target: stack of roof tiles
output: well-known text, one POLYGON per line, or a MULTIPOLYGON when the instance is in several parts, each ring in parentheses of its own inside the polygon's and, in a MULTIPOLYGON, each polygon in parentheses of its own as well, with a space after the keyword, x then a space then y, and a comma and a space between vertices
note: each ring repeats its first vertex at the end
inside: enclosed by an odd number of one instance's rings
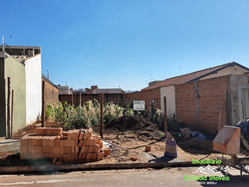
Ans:
POLYGON ((56 158, 60 158, 65 161, 85 160, 90 161, 100 160, 104 158, 104 156, 107 156, 111 153, 109 148, 102 149, 104 143, 100 140, 100 136, 92 135, 92 129, 71 130, 62 132, 62 128, 40 127, 36 129, 36 135, 26 135, 21 138, 20 155, 20 159, 30 159, 49 158, 53 159, 56 158))

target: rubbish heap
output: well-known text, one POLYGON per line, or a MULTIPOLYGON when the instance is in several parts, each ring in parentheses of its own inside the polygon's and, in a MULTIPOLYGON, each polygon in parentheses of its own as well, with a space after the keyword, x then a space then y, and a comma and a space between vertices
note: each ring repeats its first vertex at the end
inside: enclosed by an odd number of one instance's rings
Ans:
POLYGON ((37 159, 44 158, 57 159, 65 161, 74 161, 78 160, 93 161, 100 160, 102 159, 110 154, 110 147, 103 148, 103 143, 100 136, 92 135, 93 131, 91 128, 87 129, 73 130, 66 131, 62 131, 62 128, 40 127, 36 129, 36 135, 26 135, 21 138, 20 155, 20 159, 37 159))

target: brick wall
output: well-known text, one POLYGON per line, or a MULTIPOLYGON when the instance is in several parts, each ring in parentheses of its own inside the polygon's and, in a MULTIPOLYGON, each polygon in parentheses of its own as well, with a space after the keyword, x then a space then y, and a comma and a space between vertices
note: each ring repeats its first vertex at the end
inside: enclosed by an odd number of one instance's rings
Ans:
POLYGON ((142 91, 138 92, 128 93, 123 94, 123 101, 129 103, 127 102, 132 102, 134 100, 145 100, 145 105, 146 109, 148 109, 150 105, 150 103, 154 100, 157 108, 161 109, 160 94, 160 88, 156 88, 156 89, 142 91))
MULTIPOLYGON (((69 94, 71 95, 65 94, 61 94, 59 95, 59 99, 62 103, 62 101, 66 101, 70 104, 72 104, 72 99, 75 106, 79 106, 80 104, 80 94, 69 94)), ((122 99, 123 95, 121 94, 104 94, 103 99, 104 99, 103 103, 112 102, 115 104, 120 105, 124 104, 123 103, 122 99)), ((81 105, 86 102, 90 100, 94 100, 95 98, 99 103, 100 101, 100 95, 102 94, 81 94, 81 105)))
MULTIPOLYGON (((150 103, 154 100, 156 103, 156 107, 159 108, 160 108, 160 88, 156 89, 143 91, 140 92, 115 94, 104 94, 104 103, 108 102, 112 102, 115 104, 119 105, 128 104, 132 104, 133 100, 145 100, 145 105, 148 110, 148 108, 150 103)), ((97 100, 100 102, 100 95, 102 94, 81 94, 81 104, 82 104, 87 101, 96 99, 97 100)), ((66 101, 70 104, 72 104, 72 95, 60 94, 59 96, 59 100, 62 101, 66 101)), ((77 106, 80 104, 80 94, 73 94, 73 103, 76 107, 77 106)))
POLYGON ((49 104, 53 104, 59 101, 59 90, 47 82, 46 80, 42 79, 42 81, 45 81, 45 106, 49 104))
POLYGON ((177 93, 176 105, 177 117, 185 124, 193 126, 197 126, 197 121, 199 121, 199 127, 207 130, 213 132, 218 132, 219 117, 220 107, 221 104, 221 127, 227 125, 226 108, 226 93, 228 90, 228 76, 221 77, 199 81, 198 86, 199 99, 196 99, 195 85, 194 81, 189 83, 176 86, 176 95, 177 93), (196 104, 198 101, 198 111, 196 104))

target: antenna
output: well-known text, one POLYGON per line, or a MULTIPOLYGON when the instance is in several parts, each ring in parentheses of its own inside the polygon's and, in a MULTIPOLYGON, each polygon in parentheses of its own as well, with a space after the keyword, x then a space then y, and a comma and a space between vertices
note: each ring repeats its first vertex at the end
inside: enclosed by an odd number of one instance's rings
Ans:
POLYGON ((4 52, 5 51, 4 48, 4 35, 2 35, 2 51, 4 52))
POLYGON ((49 73, 47 69, 47 77, 49 80, 49 73))

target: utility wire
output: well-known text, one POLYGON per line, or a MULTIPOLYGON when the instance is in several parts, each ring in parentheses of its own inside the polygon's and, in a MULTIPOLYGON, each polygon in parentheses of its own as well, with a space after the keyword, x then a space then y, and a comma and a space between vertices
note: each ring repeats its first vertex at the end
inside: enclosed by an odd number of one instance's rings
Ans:
POLYGON ((1 18, 0 19, 2 24, 5 29, 9 35, 9 37, 13 40, 16 45, 18 45, 12 37, 4 24, 1 18))
MULTIPOLYGON (((72 81, 64 80, 56 79, 52 79, 56 81, 62 82, 66 81, 68 83, 79 84, 83 82, 72 81)), ((115 87, 120 87, 118 86, 123 87, 141 87, 141 85, 139 85, 135 86, 135 85, 130 86, 126 85, 128 86, 123 86, 122 84, 118 84, 120 85, 115 87)), ((105 84, 98 84, 98 86, 113 87, 111 86, 112 85, 108 86, 105 84)))
POLYGON ((110 83, 125 84, 137 84, 135 85, 142 84, 148 84, 146 83, 128 83, 114 82, 104 82, 100 81, 88 80, 75 79, 71 78, 56 76, 50 75, 50 77, 61 78, 61 79, 72 80, 85 82, 84 81, 90 82, 105 83, 110 83))

